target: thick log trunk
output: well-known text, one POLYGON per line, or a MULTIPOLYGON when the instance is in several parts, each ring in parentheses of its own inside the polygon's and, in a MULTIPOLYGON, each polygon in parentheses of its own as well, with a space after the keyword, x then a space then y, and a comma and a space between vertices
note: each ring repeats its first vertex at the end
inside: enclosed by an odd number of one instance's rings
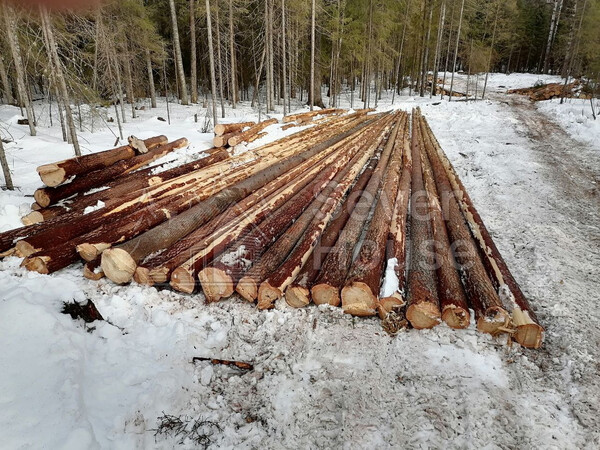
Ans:
MULTIPOLYGON (((42 181, 48 186, 52 187, 57 186, 63 183, 73 176, 86 173, 95 170, 107 167, 121 160, 133 158, 136 154, 135 149, 128 145, 114 149, 82 156, 50 164, 42 165, 36 169, 39 174, 42 181)), ((168 139, 164 136, 158 136, 144 140, 147 148, 165 144, 168 139)))
MULTIPOLYGON (((344 162, 347 168, 336 176, 335 184, 323 192, 319 204, 314 207, 319 209, 295 241, 291 231, 302 219, 301 217, 264 255, 259 264, 264 266, 261 278, 269 277, 261 283, 258 292, 258 309, 267 309, 273 307, 275 301, 283 296, 283 292, 294 280, 311 255, 323 231, 331 219, 336 209, 341 205, 343 198, 361 170, 372 155, 376 148, 366 152, 359 151, 366 146, 364 142, 370 142, 378 130, 371 129, 361 134, 360 139, 353 144, 355 157, 348 163, 344 162)), ((261 279, 255 276, 253 280, 258 283, 261 279)), ((256 272, 255 266, 249 272, 256 272)), ((243 278, 248 279, 248 274, 243 278)))
POLYGON ((423 144, 419 129, 418 112, 413 111, 413 121, 411 149, 413 166, 412 172, 411 225, 411 241, 410 253, 411 257, 408 278, 408 292, 406 316, 413 327, 418 329, 431 328, 440 323, 441 316, 436 286, 435 261, 431 247, 431 232, 429 222, 429 211, 427 194, 424 188, 422 172, 422 158, 424 154, 423 144))
POLYGON ((329 223, 313 252, 311 256, 294 281, 285 291, 286 302, 293 307, 302 307, 307 306, 310 302, 310 289, 319 273, 322 263, 331 249, 335 244, 341 231, 350 217, 361 196, 362 192, 370 179, 379 159, 380 154, 376 154, 371 159, 367 166, 351 190, 342 206, 341 206, 335 219, 329 223))
POLYGON ((213 145, 216 147, 225 147, 229 146, 228 141, 232 138, 241 134, 241 131, 235 131, 233 132, 228 133, 221 135, 216 135, 213 139, 213 145))
MULTIPOLYGON (((352 214, 338 238, 335 245, 328 254, 322 266, 319 274, 311 291, 313 302, 317 304, 329 304, 338 307, 341 301, 340 290, 345 280, 352 261, 353 253, 369 215, 373 201, 376 197, 392 151, 392 145, 386 145, 378 164, 352 214)), ((369 151, 377 149, 386 139, 391 124, 387 124, 385 128, 371 144, 369 151)))
POLYGON ((391 134, 388 142, 393 148, 383 181, 381 191, 371 221, 357 257, 352 264, 348 273, 344 287, 341 292, 342 306, 344 313, 360 316, 370 316, 376 313, 384 263, 387 240, 392 219, 395 199, 397 194, 403 149, 403 130, 407 125, 404 117, 400 117, 394 129, 391 134))
MULTIPOLYGON (((458 265, 453 254, 444 219, 442 210, 429 159, 424 152, 422 161, 423 167, 423 177, 429 203, 429 211, 435 256, 438 294, 442 319, 452 328, 468 328, 470 321, 470 316, 467 301, 457 269, 458 265)), ((423 139, 425 147, 429 144, 424 137, 423 139)))
POLYGON ((175 150, 186 146, 188 143, 187 139, 181 138, 171 143, 165 144, 154 148, 147 153, 125 160, 120 161, 104 169, 95 170, 79 176, 69 183, 63 184, 59 186, 42 188, 35 191, 34 196, 37 203, 42 207, 46 207, 76 194, 85 192, 93 188, 101 187, 104 183, 112 181, 116 178, 134 171, 162 157, 175 150))
MULTIPOLYGON (((152 253, 171 246, 178 240, 189 234, 226 209, 261 187, 323 150, 360 130, 370 122, 363 122, 348 131, 314 146, 300 154, 292 156, 254 172, 247 178, 199 203, 165 223, 150 230, 115 249, 103 257, 103 268, 106 275, 111 278, 111 270, 107 268, 111 260, 119 260, 115 262, 119 270, 114 271, 116 279, 123 280, 126 273, 130 280, 136 268, 136 263, 152 253)), ((260 164, 256 163, 252 166, 260 168, 260 164)))
POLYGON ((229 145, 233 147, 234 146, 244 141, 246 141, 250 138, 259 133, 264 129, 269 126, 278 123, 278 120, 273 118, 259 123, 251 127, 247 130, 237 135, 232 136, 228 141, 229 145))
POLYGON ((478 330, 485 332, 495 334, 504 332, 510 321, 509 315, 503 307, 491 281, 487 274, 470 231, 453 192, 451 184, 438 155, 429 144, 425 146, 433 172, 438 192, 443 200, 444 207, 447 207, 446 227, 454 250, 455 257, 460 266, 463 283, 470 305, 475 312, 478 330))
POLYGON ((214 127, 214 131, 215 135, 220 136, 224 135, 229 133, 242 131, 244 128, 249 127, 256 125, 256 122, 243 122, 239 123, 223 124, 218 124, 214 127))
POLYGON ((539 348, 543 341, 543 329, 530 305, 510 271, 490 235, 467 192, 452 165, 433 136, 427 124, 425 123, 428 135, 449 180, 454 192, 458 197, 458 203, 466 219, 478 245, 481 256, 487 272, 505 303, 509 303, 512 307, 513 323, 517 329, 514 335, 515 340, 525 347, 534 348, 539 348))
POLYGON ((323 115, 327 115, 344 112, 345 110, 340 109, 336 108, 330 108, 324 109, 317 110, 301 113, 289 115, 284 117, 283 119, 283 123, 296 122, 300 123, 308 119, 311 119, 316 116, 323 115))

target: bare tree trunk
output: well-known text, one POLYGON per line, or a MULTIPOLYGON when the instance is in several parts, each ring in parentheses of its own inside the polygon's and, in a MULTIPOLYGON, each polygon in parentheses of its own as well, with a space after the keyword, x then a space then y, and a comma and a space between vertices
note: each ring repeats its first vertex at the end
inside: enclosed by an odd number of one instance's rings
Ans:
POLYGON ((40 6, 40 14, 42 19, 43 29, 46 36, 46 40, 49 45, 48 52, 54 63, 53 66, 53 70, 64 105, 66 121, 76 156, 81 156, 79 144, 76 130, 70 105, 69 97, 60 59, 59 59, 57 46, 55 41, 51 23, 47 10, 40 6))
POLYGON ((453 88, 454 77, 456 69, 456 65, 458 54, 458 50, 460 39, 460 35, 462 23, 464 8, 465 0, 462 0, 459 18, 459 22, 457 32, 455 50, 454 56, 453 69, 451 77, 451 82, 449 100, 450 101, 452 100, 453 88))
POLYGON ((234 24, 233 19, 233 0, 229 0, 229 37, 230 55, 230 59, 231 95, 232 108, 235 109, 236 108, 237 96, 236 69, 235 46, 234 24))
POLYGON ((405 15, 401 40, 400 45, 398 60, 396 70, 396 86, 393 93, 392 98, 392 104, 394 103, 396 91, 400 95, 401 85, 401 63, 403 56, 403 52, 406 33, 408 22, 410 15, 410 10, 412 2, 409 0, 407 4, 407 9, 405 15))
POLYGON ((17 33, 17 19, 11 6, 5 4, 2 8, 7 39, 13 60, 15 70, 17 85, 17 89, 21 105, 25 106, 31 136, 35 136, 36 132, 33 108, 28 97, 25 82, 24 66, 21 57, 21 53, 17 33))
POLYGON ((485 96, 489 74, 491 67, 492 58, 494 49, 498 19, 500 4, 499 2, 497 5, 495 18, 492 36, 490 51, 487 64, 487 69, 481 99, 483 100, 485 96))
POLYGON ((269 35, 269 51, 267 54, 267 63, 268 61, 267 69, 269 74, 270 84, 270 88, 267 93, 270 107, 270 110, 274 110, 274 47, 273 24, 273 0, 269 0, 268 17, 269 35))
POLYGON ((215 23, 217 43, 217 54, 218 74, 219 90, 221 110, 221 117, 225 119, 224 93, 223 86, 223 76, 222 63, 221 44, 220 29, 219 12, 219 7, 218 0, 215 0, 215 23))
POLYGON ((132 112, 132 118, 137 118, 135 107, 135 99, 134 95, 132 74, 131 65, 131 57, 127 56, 126 55, 125 68, 126 83, 128 102, 130 103, 132 112))
POLYGON ((198 99, 197 78, 197 53, 196 48, 195 7, 195 0, 189 0, 190 18, 190 51, 191 79, 190 94, 192 103, 197 103, 198 99))
POLYGON ((179 82, 181 103, 183 105, 189 105, 187 86, 186 85, 182 59, 181 49, 178 30, 177 17, 175 7, 174 0, 169 0, 169 4, 171 17, 173 36, 174 53, 177 73, 179 82))
POLYGON ((10 104, 14 104, 14 98, 12 93, 12 89, 4 63, 3 57, 0 54, 0 81, 2 82, 3 92, 6 103, 10 104))
POLYGON ((151 102, 151 108, 157 108, 156 97, 155 86, 154 82, 151 57, 149 49, 146 49, 145 53, 146 55, 146 61, 148 78, 149 90, 151 102))
MULTIPOLYGON (((283 115, 286 116, 286 104, 287 86, 286 82, 287 72, 287 65, 286 42, 286 28, 285 5, 285 0, 281 0, 282 22, 282 55, 283 75, 282 79, 283 87, 283 115)), ((289 112, 289 100, 288 105, 287 112, 289 112)))
POLYGON ((433 14, 433 3, 432 0, 429 4, 429 18, 427 31, 424 43, 425 50, 424 51, 421 80, 420 95, 422 97, 424 96, 426 84, 427 84, 428 68, 429 48, 433 14))
POLYGON ((115 49, 112 59, 114 61, 116 77, 117 85, 118 92, 117 93, 121 111, 121 115, 123 123, 127 122, 125 114, 125 108, 124 103, 125 103, 123 95, 123 91, 120 62, 116 50, 115 49))
POLYGON ((9 166, 6 157, 2 141, 0 138, 0 163, 4 176, 6 185, 8 190, 14 190, 14 186, 13 184, 9 166))
POLYGON ((211 13, 210 4, 210 0, 206 0, 207 29, 208 38, 210 69, 211 82, 212 104, 213 121, 213 125, 217 125, 217 118, 216 95, 216 82, 214 54, 213 43, 212 28, 211 13))
POLYGON ((315 0, 312 0, 311 7, 311 58, 310 62, 311 66, 310 71, 310 110, 312 111, 314 109, 315 97, 314 99, 315 83, 315 23, 316 7, 315 0))
POLYGON ((440 54, 441 48, 441 44, 443 33, 443 29, 445 20, 446 6, 446 0, 443 0, 441 5, 440 16, 438 27, 438 33, 436 43, 435 53, 434 58, 434 68, 433 73, 432 86, 430 94, 430 99, 434 95, 436 90, 437 84, 438 71, 440 54))
POLYGON ((261 76, 263 69, 265 61, 266 55, 266 45, 263 49, 263 50, 259 67, 256 72, 255 86, 254 87, 252 100, 251 105, 252 109, 255 105, 255 104, 258 94, 261 76))
POLYGON ((546 45, 544 60, 543 73, 548 73, 549 67, 550 56, 552 44, 557 31, 558 27, 560 12, 562 8, 563 0, 554 0, 554 6, 551 19, 547 42, 546 45))
POLYGON ((444 74, 442 83, 443 87, 441 93, 440 99, 443 99, 445 91, 445 85, 447 76, 448 64, 450 57, 450 53, 452 37, 452 30, 454 23, 455 5, 453 0, 452 5, 452 9, 451 18, 448 31, 448 39, 446 55, 444 66, 444 74))

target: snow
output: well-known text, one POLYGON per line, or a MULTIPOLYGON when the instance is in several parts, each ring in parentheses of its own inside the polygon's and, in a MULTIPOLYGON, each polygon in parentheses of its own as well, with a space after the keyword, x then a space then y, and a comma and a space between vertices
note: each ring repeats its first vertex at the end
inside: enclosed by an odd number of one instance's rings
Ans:
POLYGON ((380 294, 380 298, 388 297, 395 293, 399 291, 399 280, 395 270, 398 264, 397 258, 391 258, 387 260, 384 276, 384 280, 381 289, 380 294))
POLYGON ((99 200, 96 204, 96 205, 86 207, 84 210, 83 214, 85 215, 98 210, 104 207, 105 205, 105 203, 104 202, 99 200))
MULTIPOLYGON (((198 448, 189 440, 153 434, 162 412, 214 422, 211 448, 579 448, 600 446, 600 390, 598 379, 600 276, 600 211, 597 182, 600 159, 597 123, 590 119, 578 121, 584 101, 530 103, 525 97, 505 94, 505 90, 558 79, 521 74, 492 74, 488 83, 489 99, 467 102, 400 96, 393 107, 407 109, 419 105, 467 188, 496 243, 547 330, 546 343, 541 350, 526 350, 471 329, 455 331, 443 324, 432 330, 408 331, 391 338, 382 329, 379 319, 356 319, 328 306, 292 309, 281 300, 272 311, 261 311, 239 298, 206 305, 201 294, 188 295, 137 285, 117 286, 104 279, 97 282, 83 279, 81 263, 49 276, 27 272, 14 257, 0 260, 0 441, 5 448, 198 448), (60 312, 63 302, 92 300, 107 321, 86 324, 60 312), (253 362, 252 372, 193 360, 194 356, 253 362)), ((0 231, 20 226, 20 216, 29 212, 33 191, 41 185, 35 167, 72 156, 72 148, 63 142, 56 123, 50 129, 46 105, 37 104, 38 137, 29 137, 27 127, 17 125, 19 109, 0 105, 0 135, 13 141, 5 145, 17 191, 0 191, 0 231)), ((203 132, 205 109, 171 104, 171 125, 157 120, 158 115, 166 117, 164 100, 156 110, 139 111, 140 118, 126 122, 124 134, 143 138, 163 133, 171 140, 187 136, 190 145, 156 162, 187 162, 211 146, 212 134, 203 132)), ((93 131, 80 133, 84 153, 112 148, 116 137, 98 120, 93 131)), ((227 111, 228 121, 257 120, 257 114, 245 103, 227 111)), ((273 125, 267 137, 248 145, 251 150, 267 140, 298 132, 303 126, 283 131, 273 125)), ((390 94, 379 100, 379 110, 392 108, 390 94)), ((342 106, 349 106, 349 95, 342 95, 342 106)), ((466 77, 459 74, 455 83, 464 85, 466 77)))

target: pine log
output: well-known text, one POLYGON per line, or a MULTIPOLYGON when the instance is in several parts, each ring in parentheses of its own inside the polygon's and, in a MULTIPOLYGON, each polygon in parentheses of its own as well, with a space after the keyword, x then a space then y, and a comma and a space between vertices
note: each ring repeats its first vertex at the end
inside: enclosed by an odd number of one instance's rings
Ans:
POLYGON ((485 269, 470 231, 456 199, 448 177, 440 160, 430 144, 425 146, 433 172, 438 193, 443 200, 443 204, 447 209, 446 226, 453 249, 455 258, 461 270, 463 283, 470 305, 475 312, 477 327, 480 331, 495 334, 505 332, 511 318, 504 308, 485 269))
POLYGON ((36 211, 42 208, 41 207, 41 206, 35 202, 33 203, 32 203, 31 207, 32 211, 36 211))
POLYGON ((335 245, 324 260, 318 276, 311 290, 312 299, 315 304, 329 304, 338 307, 341 301, 340 290, 345 280, 352 261, 353 253, 369 215, 373 202, 376 197, 392 151, 392 147, 385 144, 391 124, 388 124, 372 142, 368 151, 372 152, 381 145, 385 146, 380 159, 365 189, 356 205, 350 218, 340 233, 335 245))
POLYGON ((542 345, 544 329, 540 324, 535 314, 496 246, 491 236, 462 183, 453 167, 425 122, 426 129, 433 145, 436 150, 436 154, 447 175, 454 193, 458 198, 458 203, 478 245, 479 251, 488 275, 494 283, 496 289, 504 303, 512 307, 512 321, 517 330, 513 336, 515 340, 525 347, 532 348, 538 348, 542 345))
POLYGON ((162 157, 175 150, 186 146, 188 143, 187 139, 182 138, 173 142, 158 146, 146 153, 129 159, 120 161, 106 168, 100 169, 86 173, 80 176, 76 176, 74 180, 69 183, 54 187, 47 187, 36 190, 34 196, 37 203, 43 207, 46 207, 59 201, 85 191, 102 186, 104 183, 112 181, 116 178, 134 171, 162 157))
MULTIPOLYGON (((336 160, 334 145, 332 147, 306 161, 267 184, 224 212, 216 218, 157 255, 146 260, 137 268, 134 276, 137 282, 148 284, 163 283, 169 280, 172 271, 180 265, 174 286, 175 289, 187 291, 193 290, 195 275, 199 269, 199 265, 204 263, 207 259, 207 247, 214 245, 223 240, 221 229, 237 222, 243 222, 252 227, 260 220, 263 214, 267 214, 277 208, 291 196, 312 180, 317 173, 336 160), (264 212, 256 210, 251 213, 250 209, 258 202, 262 202, 259 206, 264 212), (201 255, 198 259, 189 255, 201 255)), ((230 242, 237 232, 229 228, 225 242, 230 242)), ((242 233, 238 230, 237 235, 242 233)))
POLYGON ((229 138, 228 143, 232 147, 242 142, 247 140, 260 132, 265 128, 273 124, 279 123, 277 119, 273 118, 259 123, 251 127, 247 130, 243 132, 229 138))
POLYGON ((345 111, 340 109, 334 108, 329 108, 325 109, 316 110, 302 113, 288 115, 283 118, 283 122, 285 123, 301 121, 308 119, 312 119, 314 117, 320 115, 326 115, 335 113, 339 112, 343 112, 345 111))
POLYGON ((387 250, 387 273, 393 274, 397 280, 397 286, 383 286, 388 290, 381 290, 378 309, 381 317, 391 311, 391 306, 406 305, 406 244, 408 208, 411 190, 412 164, 411 141, 409 126, 405 126, 403 136, 403 164, 400 183, 394 205, 394 213, 390 227, 390 244, 387 250))
MULTIPOLYGON (((452 328, 468 328, 470 321, 470 314, 467 301, 457 269, 458 264, 455 260, 448 235, 438 194, 427 152, 422 153, 423 177, 429 204, 430 221, 434 246, 437 280, 437 289, 443 320, 452 328)), ((429 142, 423 137, 424 146, 428 146, 429 142)))
POLYGON ((402 140, 403 134, 402 130, 406 126, 404 117, 400 117, 395 126, 386 145, 392 146, 392 153, 383 179, 379 197, 376 203, 373 215, 357 256, 351 265, 343 288, 341 292, 342 307, 344 312, 350 314, 358 316, 371 316, 376 314, 385 256, 386 245, 393 213, 394 201, 397 194, 403 149, 402 140))
POLYGON ((249 143, 254 142, 254 141, 259 139, 267 135, 269 133, 263 132, 261 132, 249 138, 248 138, 246 142, 249 143))
MULTIPOLYGON (((260 278, 269 277, 261 283, 258 292, 258 309, 267 309, 273 307, 275 301, 283 296, 283 293, 295 279, 310 257, 323 231, 332 218, 334 212, 342 203, 344 197, 359 173, 373 153, 374 148, 369 152, 359 151, 366 146, 364 142, 370 142, 374 137, 373 133, 381 131, 372 129, 361 133, 360 140, 355 141, 353 145, 356 150, 354 158, 348 163, 343 163, 349 167, 336 176, 336 185, 331 187, 330 192, 325 191, 322 195, 328 197, 322 200, 318 213, 313 217, 293 245, 290 231, 286 232, 261 259, 259 264, 264 266, 263 271, 263 276, 252 278, 258 283, 260 278), (284 238, 288 239, 289 244, 281 243, 284 238)), ((255 266, 249 272, 256 272, 255 266)))
MULTIPOLYGON (((57 186, 63 183, 73 176, 110 166, 118 161, 132 158, 137 154, 133 147, 127 145, 122 147, 82 156, 54 163, 40 166, 37 169, 41 179, 46 185, 52 187, 57 186)), ((144 145, 149 149, 167 142, 166 136, 158 136, 144 140, 144 145)))
POLYGON ((361 196, 362 192, 370 179, 380 157, 380 153, 372 157, 343 203, 334 219, 328 225, 308 261, 304 266, 292 284, 286 289, 285 294, 286 302, 293 307, 302 307, 307 306, 310 302, 310 289, 319 272, 323 261, 335 243, 341 231, 350 217, 361 196))
POLYGON ((242 123, 219 124, 215 125, 214 130, 215 135, 220 136, 230 133, 242 131, 245 128, 254 126, 257 122, 240 122, 242 123))
POLYGON ((441 316, 436 285, 435 261, 431 247, 431 234, 429 220, 429 211, 427 194, 424 188, 422 172, 422 156, 424 152, 419 126, 418 114, 413 109, 412 135, 411 148, 413 165, 412 170, 411 226, 410 256, 411 255, 408 277, 408 292, 406 317, 415 329, 431 328, 439 324, 441 316))
POLYGON ((228 141, 229 139, 239 135, 242 131, 235 131, 233 132, 228 133, 221 135, 216 135, 213 139, 213 145, 216 147, 225 147, 229 146, 228 141))
MULTIPOLYGON (((178 240, 189 234, 223 211, 248 195, 321 151, 364 128, 370 121, 365 121, 343 133, 311 147, 298 155, 294 155, 265 167, 246 178, 199 203, 168 221, 142 234, 119 246, 118 251, 114 251, 102 256, 103 262, 102 266, 107 277, 111 278, 111 270, 113 266, 118 268, 114 272, 116 279, 123 280, 125 272, 132 278, 138 262, 150 254, 171 246, 178 240), (103 261, 107 259, 106 267, 103 261), (113 259, 109 264, 108 259, 113 259)), ((254 166, 261 167, 257 162, 254 166)))

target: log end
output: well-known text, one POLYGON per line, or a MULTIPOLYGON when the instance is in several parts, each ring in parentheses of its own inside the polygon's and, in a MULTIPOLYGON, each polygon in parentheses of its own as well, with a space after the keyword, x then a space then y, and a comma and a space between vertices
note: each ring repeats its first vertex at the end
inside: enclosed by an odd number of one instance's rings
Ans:
POLYGON ((33 204, 32 202, 31 208, 33 211, 37 211, 41 209, 43 207, 36 202, 34 202, 33 204))
POLYGON ((470 321, 470 314, 468 310, 464 308, 451 305, 444 308, 442 314, 442 320, 450 327, 456 329, 464 329, 469 327, 470 321))
POLYGON ((536 349, 542 346, 544 329, 530 317, 528 311, 516 307, 513 311, 512 319, 516 329, 513 335, 514 339, 521 345, 527 348, 532 348, 536 349))
POLYGON ((407 308, 406 317, 415 329, 425 329, 432 328, 439 324, 441 320, 441 315, 438 306, 430 302, 422 302, 418 303, 414 303, 407 308))
POLYGON ((84 243, 76 246, 76 250, 82 259, 86 261, 93 261, 97 259, 100 255, 103 252, 111 247, 111 245, 106 243, 91 244, 89 243, 84 243))
POLYGON ((48 274, 49 270, 47 265, 50 260, 50 256, 41 256, 37 257, 33 257, 29 258, 29 257, 25 258, 21 264, 21 266, 26 268, 28 270, 37 272, 41 274, 48 274))
POLYGON ((403 307, 407 303, 400 297, 400 293, 396 298, 396 294, 389 297, 385 297, 380 299, 377 306, 377 311, 379 316, 382 320, 386 318, 387 314, 394 310, 395 308, 399 308, 403 307))
POLYGON ((27 226, 42 222, 44 221, 44 218, 42 214, 38 211, 34 211, 24 216, 21 220, 24 225, 27 226))
POLYGON ((271 285, 268 281, 261 282, 258 292, 258 309, 269 309, 274 307, 274 303, 283 295, 282 291, 278 288, 271 285))
POLYGON ((50 187, 54 187, 59 185, 66 180, 66 174, 65 170, 61 168, 56 164, 47 164, 37 168, 38 173, 41 179, 44 184, 50 187))
POLYGON ((37 189, 34 193, 34 200, 35 198, 37 204, 41 207, 46 207, 50 205, 50 198, 45 189, 37 189))
POLYGON ((377 299, 373 294, 369 286, 362 282, 353 282, 343 288, 341 294, 342 308, 344 313, 362 317, 375 315, 377 311, 377 299))
POLYGON ((172 288, 178 291, 190 294, 194 292, 195 286, 195 280, 193 274, 186 269, 182 267, 177 267, 173 272, 171 276, 170 284, 172 288))
POLYGON ((152 279, 153 284, 159 284, 166 283, 169 279, 170 270, 166 267, 161 266, 159 267, 153 268, 149 270, 149 275, 152 279))
POLYGON ((310 302, 310 293, 308 289, 300 286, 290 286, 285 292, 286 303, 290 306, 295 308, 299 308, 307 306, 310 302))
POLYGON ((150 270, 147 268, 138 266, 135 271, 133 278, 136 283, 150 286, 154 285, 154 282, 150 274, 150 270))
POLYGON ((478 318, 477 323, 477 329, 482 332, 497 335, 505 332, 510 323, 510 316, 506 310, 498 306, 494 306, 487 309, 484 315, 478 318))
POLYGON ((17 256, 25 258, 40 250, 35 248, 30 244, 25 241, 26 240, 21 240, 16 243, 15 248, 15 252, 17 256))
POLYGON ((313 302, 318 305, 324 304, 328 304, 334 306, 339 306, 341 302, 339 290, 333 286, 326 284, 318 284, 312 287, 311 292, 313 302))
POLYGON ((229 275, 224 271, 220 269, 212 267, 204 268, 198 275, 198 278, 208 303, 215 302, 223 298, 226 298, 232 295, 234 291, 233 281, 229 275))
POLYGON ((123 284, 131 281, 137 267, 136 263, 129 253, 121 249, 115 248, 104 250, 101 257, 101 267, 106 276, 112 281, 118 284, 123 284))
POLYGON ((255 302, 258 295, 258 291, 256 282, 250 277, 243 277, 238 283, 236 287, 236 292, 245 299, 250 302, 255 302))

